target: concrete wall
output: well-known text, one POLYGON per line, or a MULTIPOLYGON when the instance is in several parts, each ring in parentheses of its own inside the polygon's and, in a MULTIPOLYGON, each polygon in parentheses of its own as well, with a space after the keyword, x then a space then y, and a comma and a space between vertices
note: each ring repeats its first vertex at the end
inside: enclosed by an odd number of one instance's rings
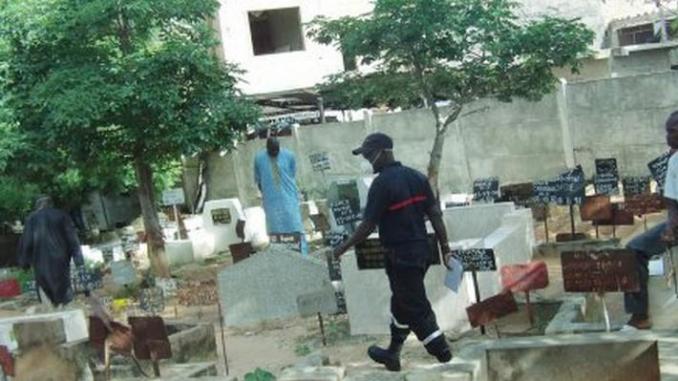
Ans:
MULTIPOLYGON (((647 174, 646 163, 665 150, 663 124, 668 114, 678 107, 678 89, 673 85, 678 79, 678 72, 665 72, 645 75, 574 83, 545 97, 539 103, 516 100, 512 103, 484 100, 468 105, 459 120, 450 127, 446 141, 441 169, 441 191, 446 192, 471 192, 472 179, 499 175, 502 184, 551 178, 569 164, 582 164, 589 177, 593 170, 593 159, 611 156, 617 157, 622 175, 647 174)), ((304 126, 297 129, 293 137, 281 138, 281 145, 296 152, 300 188, 314 197, 320 197, 332 180, 351 178, 369 173, 369 167, 363 159, 351 155, 350 150, 359 145, 364 136, 373 131, 383 131, 394 137, 396 157, 408 165, 425 172, 433 137, 432 116, 428 110, 415 110, 398 113, 376 114, 360 122, 304 126), (328 152, 333 168, 324 174, 313 172, 308 156, 316 152, 328 152)), ((239 144, 236 151, 223 157, 213 156, 210 164, 212 180, 211 198, 239 197, 246 207, 260 204, 253 179, 252 170, 254 153, 264 147, 264 139, 239 144)))
MULTIPOLYGON (((344 71, 342 55, 336 48, 317 44, 306 37, 304 28, 304 42, 305 50, 293 52, 254 56, 248 17, 248 12, 252 11, 299 7, 302 25, 319 15, 334 18, 349 15, 360 15, 372 10, 372 0, 221 0, 221 7, 216 18, 216 28, 221 37, 225 60, 237 64, 246 71, 240 84, 241 89, 248 95, 272 93, 313 87, 328 75, 344 71)), ((655 6, 638 1, 620 0, 594 1, 586 0, 519 0, 518 16, 523 19, 529 19, 547 15, 569 18, 578 18, 596 33, 592 49, 600 49, 603 45, 605 31, 612 20, 623 17, 633 16, 655 10, 655 6)), ((595 75, 587 78, 599 78, 601 67, 595 64, 592 69, 595 75)))

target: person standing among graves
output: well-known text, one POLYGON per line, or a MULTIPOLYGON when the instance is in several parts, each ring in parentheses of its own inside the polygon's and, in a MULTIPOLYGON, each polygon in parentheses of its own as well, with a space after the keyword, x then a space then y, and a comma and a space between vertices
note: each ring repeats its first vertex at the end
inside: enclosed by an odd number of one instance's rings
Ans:
POLYGON ((668 163, 663 193, 668 212, 668 220, 659 224, 633 239, 627 244, 626 248, 633 251, 636 255, 637 266, 640 283, 640 292, 627 292, 624 296, 626 312, 632 314, 631 318, 622 330, 651 329, 652 323, 649 313, 648 281, 649 277, 648 263, 652 257, 666 252, 667 246, 673 245, 678 237, 678 155, 673 154, 678 150, 678 111, 674 111, 665 123, 666 141, 670 148, 671 156, 668 163))
POLYGON ((53 207, 52 199, 48 196, 41 196, 36 202, 36 209, 28 218, 18 248, 18 265, 24 268, 33 267, 38 294, 41 301, 46 304, 50 302, 54 307, 70 303, 73 298, 73 291, 71 283, 70 269, 71 259, 82 272, 84 261, 76 231, 72 220, 67 214, 53 207))
POLYGON ((333 255, 338 258, 351 247, 364 240, 379 226, 380 241, 388 252, 385 259, 385 266, 392 293, 391 302, 391 344, 385 349, 373 345, 368 350, 369 357, 376 362, 384 365, 390 371, 400 371, 400 351, 408 335, 413 332, 422 343, 428 352, 442 362, 448 362, 452 357, 450 349, 443 333, 439 328, 424 286, 424 278, 432 258, 425 222, 427 216, 431 221, 446 260, 451 254, 439 204, 434 195, 427 178, 421 173, 394 160, 392 138, 382 133, 375 133, 367 136, 361 146, 353 151, 353 155, 361 155, 370 162, 377 176, 370 187, 363 220, 351 237, 334 249, 333 255))
POLYGON ((269 137, 267 141, 266 150, 262 150, 255 155, 254 172, 254 178, 263 198, 263 205, 266 216, 267 230, 269 234, 300 234, 302 254, 307 255, 307 247, 305 239, 300 207, 299 196, 296 180, 296 160, 294 154, 285 148, 281 149, 279 141, 274 137, 269 137))

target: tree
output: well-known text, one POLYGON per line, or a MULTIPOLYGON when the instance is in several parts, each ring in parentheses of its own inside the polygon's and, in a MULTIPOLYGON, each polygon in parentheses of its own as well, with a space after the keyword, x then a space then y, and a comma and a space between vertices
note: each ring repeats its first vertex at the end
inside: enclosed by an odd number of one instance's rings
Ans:
POLYGON ((22 130, 40 137, 48 146, 65 152, 67 157, 77 163, 97 165, 103 163, 113 172, 133 167, 148 242, 150 262, 156 276, 167 277, 169 273, 153 188, 154 168, 179 159, 181 154, 194 154, 203 150, 229 148, 249 123, 256 120, 258 110, 253 104, 241 98, 235 86, 237 69, 220 61, 212 51, 217 42, 207 21, 216 13, 220 2, 215 0, 1 0, 0 5, 0 62, 4 62, 0 76, 0 84, 22 130))
POLYGON ((509 101, 516 96, 536 101, 553 89, 556 79, 552 72, 553 67, 571 67, 574 72, 579 66, 579 58, 587 52, 595 34, 578 21, 547 17, 536 20, 520 20, 515 13, 517 5, 509 0, 376 0, 373 12, 368 15, 335 19, 317 18, 312 22, 309 35, 320 43, 337 45, 345 55, 359 58, 363 65, 371 65, 368 70, 347 72, 331 77, 318 88, 328 105, 345 109, 386 105, 393 107, 429 107, 435 119, 435 137, 427 172, 433 188, 438 189, 439 171, 446 132, 468 103, 484 97, 495 97, 503 101, 509 101), (438 101, 449 101, 449 109, 441 108, 438 101))

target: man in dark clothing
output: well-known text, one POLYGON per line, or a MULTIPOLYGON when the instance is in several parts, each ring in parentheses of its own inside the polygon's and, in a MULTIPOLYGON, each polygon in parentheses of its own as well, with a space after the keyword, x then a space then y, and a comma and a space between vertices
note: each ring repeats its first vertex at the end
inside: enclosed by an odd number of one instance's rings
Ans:
POLYGON ((53 208, 51 200, 47 195, 38 199, 36 203, 36 210, 28 218, 19 244, 18 261, 20 266, 26 268, 33 266, 39 297, 43 303, 47 302, 46 298, 55 306, 67 304, 73 300, 73 293, 70 278, 70 263, 72 258, 78 267, 82 268, 84 260, 73 222, 67 214, 57 209, 53 208))
POLYGON ((649 278, 648 263, 653 256, 662 254, 671 246, 675 245, 678 229, 678 155, 675 154, 678 149, 678 111, 674 111, 669 117, 665 124, 666 141, 670 149, 671 156, 668 162, 663 192, 664 200, 668 210, 668 219, 631 240, 627 245, 627 249, 632 250, 636 255, 637 269, 640 282, 640 291, 625 293, 625 306, 626 312, 632 314, 630 321, 621 329, 625 331, 652 328, 652 321, 649 315, 649 306, 648 283, 649 278))
POLYGON ((443 253, 446 259, 451 255, 441 210, 427 179, 422 173, 402 165, 393 158, 393 141, 386 134, 376 133, 368 136, 360 147, 353 151, 354 155, 361 155, 371 163, 375 172, 379 174, 371 185, 363 220, 353 235, 334 250, 334 256, 339 257, 351 247, 367 238, 378 225, 381 244, 390 252, 385 259, 386 272, 392 293, 391 304, 392 321, 390 325, 391 343, 387 349, 371 346, 367 351, 371 359, 386 366, 389 371, 400 371, 399 355, 404 342, 410 332, 414 332, 430 354, 434 356, 441 362, 448 362, 452 356, 444 335, 438 326, 435 315, 427 298, 424 283, 424 278, 431 261, 431 251, 428 241, 425 218, 429 218, 435 231, 443 253))

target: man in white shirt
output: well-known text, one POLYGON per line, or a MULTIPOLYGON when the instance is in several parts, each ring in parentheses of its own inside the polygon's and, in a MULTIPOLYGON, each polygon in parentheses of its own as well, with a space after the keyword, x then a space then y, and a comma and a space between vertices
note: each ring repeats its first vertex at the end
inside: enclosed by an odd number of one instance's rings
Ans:
POLYGON ((625 293, 625 306, 626 312, 632 314, 631 318, 623 330, 638 329, 651 329, 652 323, 648 309, 649 302, 647 286, 649 276, 648 263, 653 256, 664 253, 669 245, 673 245, 678 237, 678 155, 673 155, 678 149, 678 110, 670 115, 665 125, 667 143, 670 148, 671 156, 668 164, 663 193, 668 211, 668 219, 630 241, 626 247, 635 252, 637 260, 640 282, 640 291, 633 293, 625 293))

